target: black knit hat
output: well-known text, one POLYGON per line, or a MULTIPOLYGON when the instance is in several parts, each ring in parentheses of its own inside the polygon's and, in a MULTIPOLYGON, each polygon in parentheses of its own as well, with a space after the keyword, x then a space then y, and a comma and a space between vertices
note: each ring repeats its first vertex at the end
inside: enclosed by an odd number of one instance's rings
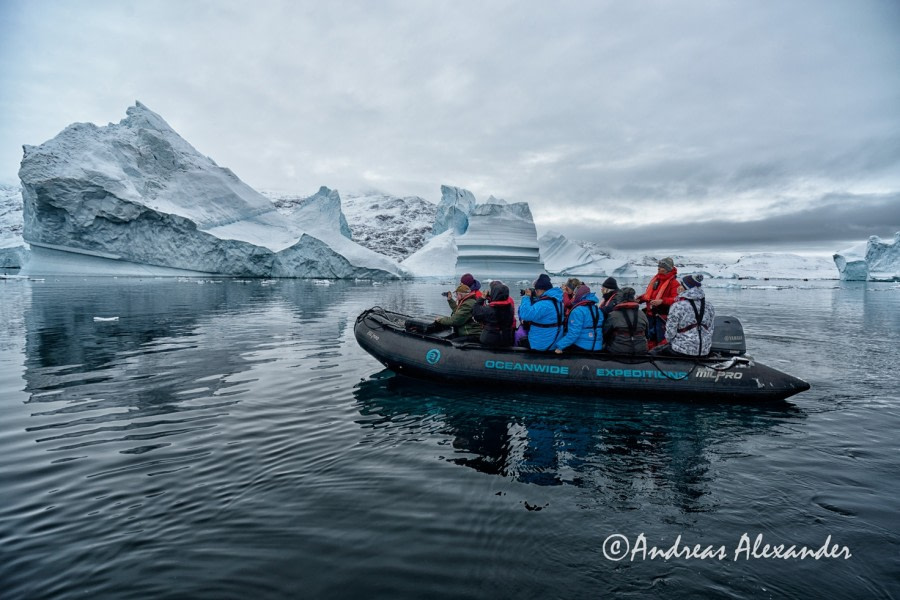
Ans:
POLYGON ((682 285, 687 289, 701 286, 703 278, 703 274, 690 274, 685 276, 681 279, 682 285))
POLYGON ((546 274, 542 274, 534 281, 533 286, 536 289, 545 290, 549 290, 553 288, 553 285, 548 275, 546 274))
POLYGON ((601 285, 601 287, 612 290, 619 290, 618 285, 616 279, 612 277, 608 277, 601 285))

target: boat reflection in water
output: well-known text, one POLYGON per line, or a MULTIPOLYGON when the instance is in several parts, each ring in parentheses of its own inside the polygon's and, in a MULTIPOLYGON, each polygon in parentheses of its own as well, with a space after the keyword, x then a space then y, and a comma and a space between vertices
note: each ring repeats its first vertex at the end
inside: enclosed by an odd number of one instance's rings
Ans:
POLYGON ((572 485, 590 491, 593 501, 627 507, 649 501, 678 505, 685 511, 702 510, 711 489, 711 464, 753 435, 768 434, 806 415, 790 403, 765 406, 679 403, 670 400, 637 402, 633 399, 611 396, 589 403, 576 394, 540 394, 447 388, 397 376, 386 370, 357 385, 355 393, 362 418, 358 423, 389 444, 437 442, 433 449, 436 458, 485 473, 540 486, 572 485))

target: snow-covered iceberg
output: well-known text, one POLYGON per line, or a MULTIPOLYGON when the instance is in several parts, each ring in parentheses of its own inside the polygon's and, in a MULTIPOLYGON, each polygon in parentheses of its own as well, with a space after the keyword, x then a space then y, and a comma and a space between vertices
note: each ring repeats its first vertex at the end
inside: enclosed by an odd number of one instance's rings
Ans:
POLYGON ((865 244, 858 244, 834 254, 833 258, 842 280, 853 281, 889 281, 900 280, 900 232, 896 232, 892 241, 885 241, 877 236, 872 236, 865 244))
POLYGON ((195 150, 160 117, 138 102, 121 122, 103 127, 81 123, 70 125, 53 139, 37 147, 26 145, 19 174, 23 189, 24 239, 34 251, 24 270, 27 274, 68 273, 144 274, 149 267, 163 275, 182 272, 243 276, 346 278, 398 278, 409 274, 393 260, 353 243, 340 211, 340 199, 327 188, 282 214, 271 201, 242 182, 236 175, 195 150))

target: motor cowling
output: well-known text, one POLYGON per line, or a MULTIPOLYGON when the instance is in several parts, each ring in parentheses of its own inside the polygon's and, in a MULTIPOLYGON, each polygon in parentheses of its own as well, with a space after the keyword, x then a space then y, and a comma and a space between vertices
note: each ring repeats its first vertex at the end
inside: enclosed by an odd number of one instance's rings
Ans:
POLYGON ((724 355, 744 355, 746 352, 746 346, 743 328, 741 323, 736 317, 730 316, 716 316, 714 320, 714 325, 711 349, 711 353, 716 353, 724 355))

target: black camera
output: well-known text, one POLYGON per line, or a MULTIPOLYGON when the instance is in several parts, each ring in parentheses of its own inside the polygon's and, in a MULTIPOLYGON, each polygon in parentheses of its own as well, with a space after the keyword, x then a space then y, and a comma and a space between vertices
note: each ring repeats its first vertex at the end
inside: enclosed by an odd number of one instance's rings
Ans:
POLYGON ((519 290, 520 296, 525 296, 528 291, 530 290, 532 297, 535 293, 535 289, 533 288, 524 288, 526 289, 521 289, 519 290))
POLYGON ((452 292, 445 291, 440 293, 442 294, 441 295, 445 297, 448 297, 451 293, 452 292))

